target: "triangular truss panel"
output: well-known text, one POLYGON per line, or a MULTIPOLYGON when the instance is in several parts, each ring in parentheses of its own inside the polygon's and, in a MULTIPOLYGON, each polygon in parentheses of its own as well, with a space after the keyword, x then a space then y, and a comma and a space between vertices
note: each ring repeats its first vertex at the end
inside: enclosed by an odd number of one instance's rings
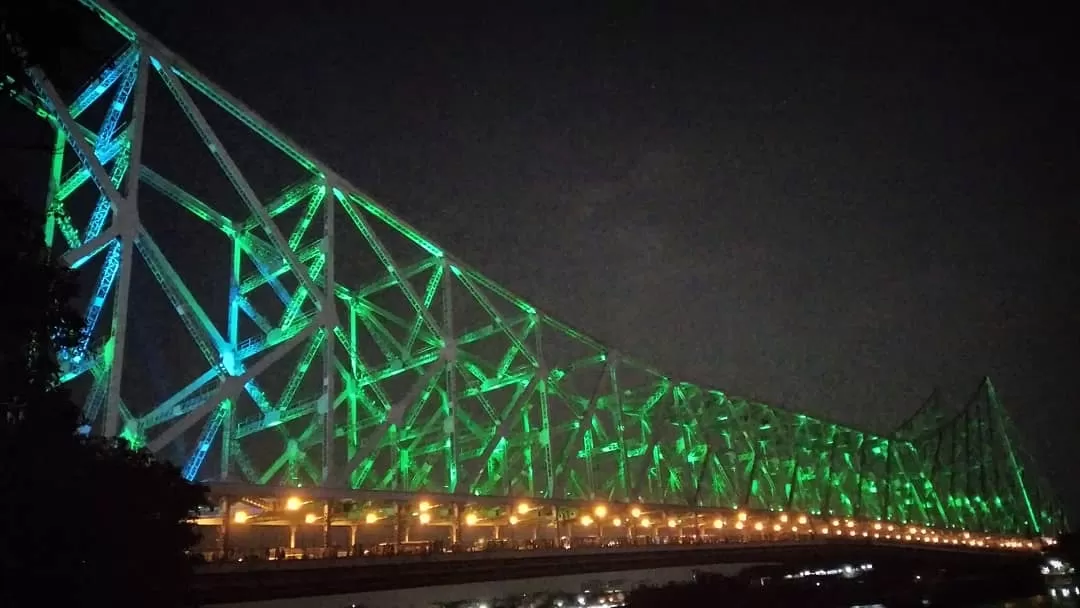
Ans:
POLYGON ((1044 533, 1063 524, 1044 488, 1032 482, 1010 438, 1014 436, 988 382, 960 418, 943 425, 928 406, 896 435, 882 437, 682 382, 621 354, 546 315, 450 255, 332 171, 104 2, 82 1, 124 40, 123 50, 78 93, 58 95, 44 73, 32 72, 37 88, 20 99, 57 128, 45 233, 50 246, 94 280, 85 308, 89 337, 79 348, 62 353, 66 381, 83 382, 87 432, 121 436, 179 463, 188 479, 378 491, 605 501, 798 512, 836 518, 862 517, 914 525, 1044 533))
POLYGON ((937 494, 940 508, 937 518, 942 525, 967 530, 999 530, 1018 532, 1052 533, 1063 525, 1064 514, 1049 485, 1037 470, 1034 459, 1020 444, 1019 435, 989 379, 983 379, 975 392, 958 412, 914 418, 902 429, 913 447, 921 454, 926 487, 932 487, 937 494))

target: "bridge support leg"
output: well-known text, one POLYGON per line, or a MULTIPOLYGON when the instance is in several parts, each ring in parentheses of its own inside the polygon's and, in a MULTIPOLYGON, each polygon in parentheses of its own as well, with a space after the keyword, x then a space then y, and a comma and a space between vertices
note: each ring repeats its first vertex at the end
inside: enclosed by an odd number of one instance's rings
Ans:
POLYGON ((557 506, 552 506, 552 518, 554 526, 554 536, 555 544, 558 545, 561 538, 561 528, 559 516, 559 510, 557 506))
POLYGON ((232 523, 231 511, 232 501, 230 497, 224 497, 221 501, 221 512, 222 520, 220 541, 221 539, 220 547, 223 559, 227 559, 230 551, 231 521, 232 523))
POLYGON ((451 541, 452 544, 456 545, 462 543, 462 538, 461 534, 462 528, 462 518, 461 505, 457 503, 453 503, 452 508, 451 541))
POLYGON ((350 525, 349 542, 349 555, 354 556, 358 556, 357 546, 357 542, 358 526, 354 525, 350 525))
POLYGON ((297 525, 290 525, 289 530, 289 549, 296 549, 297 525))
POLYGON ((395 503, 395 523, 394 527, 395 545, 395 553, 399 552, 401 543, 409 541, 409 528, 407 519, 407 507, 402 503, 395 503))
POLYGON ((500 525, 496 523, 496 524, 493 525, 493 538, 496 540, 500 539, 500 525))
POLYGON ((324 505, 323 542, 324 551, 329 551, 331 546, 331 526, 332 508, 331 501, 327 500, 324 505))

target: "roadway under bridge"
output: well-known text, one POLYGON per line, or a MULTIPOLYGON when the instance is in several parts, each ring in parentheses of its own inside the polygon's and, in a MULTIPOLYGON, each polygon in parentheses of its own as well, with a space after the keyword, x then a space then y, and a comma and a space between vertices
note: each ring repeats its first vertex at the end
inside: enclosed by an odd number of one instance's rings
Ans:
POLYGON ((648 571, 682 571, 684 578, 696 568, 733 575, 761 566, 789 566, 797 571, 811 564, 822 564, 876 567, 903 565, 915 570, 932 571, 938 568, 977 570, 984 568, 1011 567, 1036 572, 1042 557, 1031 553, 984 551, 953 547, 911 547, 859 541, 835 540, 797 543, 744 544, 737 546, 688 545, 663 547, 578 550, 501 554, 467 554, 388 558, 379 564, 347 559, 311 562, 216 564, 201 569, 196 582, 197 593, 205 605, 224 604, 274 605, 282 600, 308 598, 311 606, 348 606, 350 598, 372 597, 373 593, 430 588, 441 594, 453 594, 455 588, 467 589, 475 583, 531 580, 542 581, 574 575, 598 581, 609 580, 615 572, 628 591, 637 582, 667 583, 648 576, 648 571))

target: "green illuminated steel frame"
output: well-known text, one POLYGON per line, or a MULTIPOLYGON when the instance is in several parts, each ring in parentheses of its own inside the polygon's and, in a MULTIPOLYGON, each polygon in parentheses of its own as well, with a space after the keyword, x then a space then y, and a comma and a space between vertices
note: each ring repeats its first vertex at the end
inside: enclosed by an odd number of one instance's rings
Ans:
POLYGON ((86 314, 91 333, 81 348, 62 353, 66 379, 92 377, 84 408, 88 431, 126 438, 157 453, 187 437, 183 471, 188 478, 265 485, 337 487, 402 492, 637 502, 672 505, 793 511, 1002 533, 1051 534, 1063 527, 1062 513, 1014 440, 1015 434, 988 380, 961 411, 944 419, 934 400, 894 434, 883 437, 682 382, 611 349, 546 315, 461 262, 376 203, 211 82, 106 2, 82 1, 127 41, 125 49, 71 103, 62 100, 43 73, 32 71, 38 90, 21 98, 57 128, 49 195, 46 240, 75 268, 104 255, 97 287, 86 314), (131 292, 132 262, 137 254, 153 274, 205 359, 206 371, 160 404, 127 403, 120 391, 128 353, 125 328, 141 311, 131 292), (194 129, 247 208, 245 217, 230 217, 168 178, 168 167, 151 168, 141 161, 148 85, 152 79, 163 83, 194 129), (232 285, 227 302, 199 301, 139 219, 140 192, 146 188, 163 195, 218 231, 234 253, 219 271, 232 285), (201 109, 210 103, 294 161, 307 176, 267 201, 258 197, 201 109), (69 196, 83 188, 96 189, 98 202, 85 228, 76 226, 65 206, 69 196), (341 260, 362 256, 377 261, 381 272, 371 276, 344 276, 341 260), (336 235, 346 228, 362 235, 364 249, 335 247, 336 235), (79 122, 91 104, 110 104, 100 127, 79 122), (204 306, 227 306, 227 328, 211 322, 204 306), (288 378, 280 391, 264 389, 269 374, 288 378), (111 309, 111 329, 97 330, 98 316, 111 309), (390 235, 413 250, 404 253, 389 246, 390 235))

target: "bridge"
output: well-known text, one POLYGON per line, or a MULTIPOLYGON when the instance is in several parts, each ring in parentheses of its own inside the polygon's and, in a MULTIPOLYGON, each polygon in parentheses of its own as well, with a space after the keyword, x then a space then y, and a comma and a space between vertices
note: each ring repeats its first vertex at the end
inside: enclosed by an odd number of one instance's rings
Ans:
POLYGON ((48 246, 94 281, 85 304, 87 339, 61 354, 64 379, 82 401, 86 432, 125 438, 179 464, 186 478, 209 484, 219 507, 199 520, 216 552, 281 547, 294 552, 359 554, 389 543, 397 553, 419 541, 473 547, 482 540, 567 544, 677 540, 750 542, 837 537, 993 551, 1034 549, 1066 527, 1062 510, 1021 441, 989 378, 980 383, 967 402, 946 405, 935 393, 892 433, 873 433, 680 380, 561 322, 472 268, 348 182, 105 1, 79 0, 115 38, 118 52, 78 90, 60 91, 40 68, 30 71, 35 88, 17 98, 55 129, 44 231, 48 246), (148 359, 165 347, 169 363, 148 374, 148 359), (151 353, 139 352, 136 337, 153 334, 151 353), (195 144, 169 160, 184 137, 195 144), (174 387, 161 384, 179 373, 189 374, 174 387), (192 263, 202 253, 217 266, 192 263))

